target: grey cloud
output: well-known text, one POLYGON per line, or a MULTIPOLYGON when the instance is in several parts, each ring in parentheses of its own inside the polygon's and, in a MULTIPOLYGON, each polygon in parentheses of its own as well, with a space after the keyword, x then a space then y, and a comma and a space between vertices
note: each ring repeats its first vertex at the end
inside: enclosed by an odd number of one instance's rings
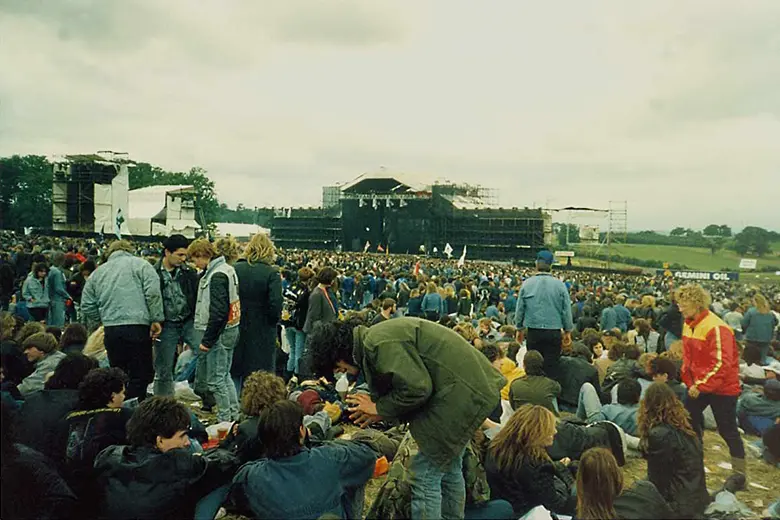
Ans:
POLYGON ((366 46, 400 41, 404 35, 404 28, 400 20, 391 12, 386 12, 370 7, 366 2, 351 1, 347 2, 323 2, 309 3, 300 8, 301 4, 293 9, 286 9, 281 13, 273 30, 276 36, 281 40, 293 43, 310 44, 326 44, 340 46, 366 46))
POLYGON ((697 77, 695 82, 686 81, 682 87, 659 96, 652 101, 651 109, 660 115, 675 120, 705 120, 746 117, 764 114, 780 115, 780 30, 780 4, 775 3, 771 8, 762 10, 742 9, 738 12, 713 13, 687 18, 678 37, 668 44, 666 55, 672 68, 679 67, 678 72, 688 77, 697 77), (689 73, 691 65, 701 74, 694 75, 689 73))

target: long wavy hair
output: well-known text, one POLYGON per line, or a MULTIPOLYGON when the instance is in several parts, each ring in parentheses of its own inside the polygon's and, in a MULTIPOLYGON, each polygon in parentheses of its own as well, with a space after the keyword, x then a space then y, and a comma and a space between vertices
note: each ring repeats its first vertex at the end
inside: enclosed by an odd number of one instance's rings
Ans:
POLYGON ((638 429, 641 439, 646 441, 651 430, 658 425, 665 424, 673 427, 692 437, 697 438, 691 426, 690 416, 683 404, 677 397, 671 387, 664 383, 653 383, 647 390, 644 398, 640 405, 637 417, 638 429))
POLYGON ((555 435, 556 421, 554 414, 542 406, 526 404, 518 408, 506 424, 492 441, 489 447, 490 452, 501 472, 517 472, 526 461, 541 462, 551 460, 546 450, 545 440, 555 435))
POLYGON ((762 294, 758 293, 753 297, 753 302, 755 306, 757 311, 761 314, 767 314, 771 311, 768 301, 762 294))
POLYGON ((276 258, 276 250, 274 245, 269 236, 264 233, 256 233, 250 240, 244 251, 244 257, 250 265, 251 264, 260 262, 268 264, 273 264, 276 258))
POLYGON ((623 485, 623 475, 613 454, 605 448, 591 448, 582 455, 579 463, 576 481, 577 499, 576 515, 578 519, 587 520, 616 519, 617 515, 614 506, 614 501, 622 491, 623 485))

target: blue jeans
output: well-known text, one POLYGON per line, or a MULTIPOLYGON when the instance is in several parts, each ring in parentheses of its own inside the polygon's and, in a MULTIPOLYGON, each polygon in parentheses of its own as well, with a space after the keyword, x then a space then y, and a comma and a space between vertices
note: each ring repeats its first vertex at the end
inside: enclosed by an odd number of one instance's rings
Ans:
POLYGON ((220 508, 227 498, 230 490, 230 484, 226 484, 215 489, 198 501, 195 508, 194 516, 194 520, 213 520, 220 508))
POLYGON ((354 297, 353 293, 349 293, 345 291, 342 291, 342 305, 347 309, 352 309, 354 305, 353 301, 354 297))
POLYGON ((189 345, 191 349, 198 349, 199 343, 195 345, 194 321, 191 319, 184 322, 164 322, 161 334, 155 345, 154 367, 155 371, 154 386, 154 395, 169 396, 174 396, 174 384, 173 379, 174 361, 176 350, 180 340, 189 345))
POLYGON ((297 374, 299 373, 299 362, 304 350, 306 338, 306 333, 293 327, 287 327, 285 331, 290 349, 287 365, 286 367, 287 371, 297 374))
POLYGON ((462 471, 463 456, 465 451, 465 446, 444 470, 421 451, 416 454, 412 460, 410 468, 411 475, 410 484, 412 492, 411 517, 415 519, 464 518, 464 513, 466 496, 465 491, 465 482, 462 471))
POLYGON ((666 331, 664 342, 666 350, 667 352, 670 348, 672 343, 681 339, 669 331, 666 331))
POLYGON ((498 520, 508 520, 517 518, 510 503, 504 500, 498 499, 491 500, 483 504, 475 505, 471 505, 466 508, 464 518, 467 520, 487 520, 491 519, 498 520))
POLYGON ((374 298, 372 293, 368 291, 363 294, 363 299, 362 303, 361 308, 364 308, 371 304, 374 298))
POLYGON ((204 356, 199 356, 199 365, 201 357, 205 359, 207 389, 213 396, 218 409, 217 418, 220 422, 238 420, 239 416, 239 406, 236 388, 232 380, 230 373, 234 351, 238 338, 239 331, 238 326, 224 330, 216 342, 204 356))
POLYGON ((591 383, 584 383, 580 390, 578 401, 578 405, 576 414, 579 419, 585 420, 590 423, 605 419, 603 418, 600 399, 594 387, 591 383))

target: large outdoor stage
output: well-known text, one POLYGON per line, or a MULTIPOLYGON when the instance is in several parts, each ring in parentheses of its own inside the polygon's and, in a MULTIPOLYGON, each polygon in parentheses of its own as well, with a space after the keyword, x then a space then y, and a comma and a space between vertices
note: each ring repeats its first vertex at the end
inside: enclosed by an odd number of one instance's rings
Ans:
POLYGON ((499 260, 521 260, 530 258, 551 241, 551 216, 539 209, 500 208, 496 205, 494 191, 480 186, 446 183, 421 184, 402 175, 383 171, 365 174, 346 184, 324 187, 322 207, 314 209, 276 208, 271 228, 275 244, 284 248, 362 251, 368 246, 370 251, 388 250, 392 253, 418 253, 423 248, 427 253, 442 252, 449 243, 457 256, 467 245, 468 257, 499 260))

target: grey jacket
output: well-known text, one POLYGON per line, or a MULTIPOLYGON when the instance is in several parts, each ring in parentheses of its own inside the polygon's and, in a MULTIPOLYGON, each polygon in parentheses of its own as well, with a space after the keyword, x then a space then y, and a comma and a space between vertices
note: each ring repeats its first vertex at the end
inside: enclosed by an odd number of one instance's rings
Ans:
POLYGON ((302 331, 307 334, 313 330, 315 324, 321 321, 328 322, 337 320, 338 316, 332 301, 332 296, 327 295, 319 286, 311 291, 309 299, 309 305, 306 320, 302 331))
POLYGON ((149 262, 123 251, 115 251, 107 261, 95 270, 86 282, 82 295, 81 310, 89 322, 98 322, 106 326, 135 325, 149 325, 153 322, 164 322, 163 302, 158 274, 149 262))
POLYGON ((60 351, 54 351, 47 355, 36 363, 35 368, 32 374, 22 380, 18 387, 19 392, 25 397, 33 393, 44 389, 45 382, 48 375, 54 371, 58 365, 67 355, 60 351))

